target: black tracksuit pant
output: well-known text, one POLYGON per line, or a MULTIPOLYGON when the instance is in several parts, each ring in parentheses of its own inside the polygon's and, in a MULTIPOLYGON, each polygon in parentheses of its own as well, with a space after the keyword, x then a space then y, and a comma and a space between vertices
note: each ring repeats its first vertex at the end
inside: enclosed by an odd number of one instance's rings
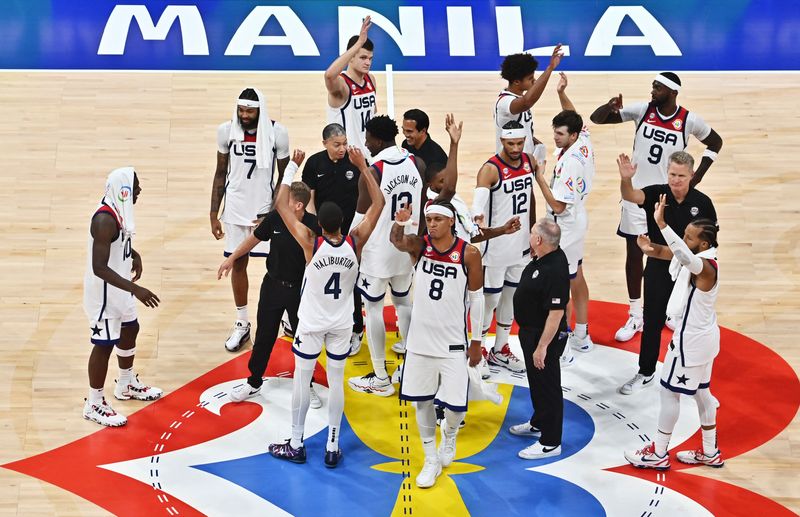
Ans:
POLYGON ((639 359, 639 373, 649 377, 655 372, 660 349, 662 331, 666 321, 666 309, 674 284, 669 273, 669 261, 648 258, 644 272, 644 299, 643 320, 644 326, 642 332, 639 359))
POLYGON ((542 329, 520 328, 519 337, 525 362, 531 400, 534 411, 530 424, 541 431, 540 443, 544 446, 556 446, 561 445, 563 425, 563 395, 561 383, 561 372, 560 359, 567 342, 567 333, 558 332, 548 347, 545 359, 545 366, 541 371, 533 365, 533 355, 542 332, 542 329))

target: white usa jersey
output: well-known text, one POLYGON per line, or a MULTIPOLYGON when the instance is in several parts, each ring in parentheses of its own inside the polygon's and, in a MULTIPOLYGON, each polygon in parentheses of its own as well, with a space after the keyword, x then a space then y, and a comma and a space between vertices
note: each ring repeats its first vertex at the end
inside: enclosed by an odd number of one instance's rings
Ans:
POLYGON ((720 342, 720 334, 715 307, 718 293, 719 279, 719 271, 717 261, 713 259, 707 259, 715 270, 717 276, 714 286, 708 292, 699 290, 692 279, 689 289, 688 297, 682 320, 677 323, 673 338, 673 342, 678 346, 682 366, 687 367, 698 366, 712 361, 719 352, 720 342))
MULTIPOLYGON (((94 274, 92 261, 94 240, 90 230, 88 240, 87 263, 84 281, 84 309, 89 319, 93 321, 98 321, 104 319, 113 319, 122 317, 130 304, 131 293, 110 285, 94 274)), ((130 280, 132 267, 132 247, 131 238, 126 238, 115 211, 107 205, 102 204, 93 215, 92 220, 99 214, 104 213, 111 215, 117 223, 118 236, 110 245, 108 267, 124 279, 130 280)))
POLYGON ((312 257, 305 269, 298 312, 298 317, 303 329, 309 332, 317 332, 350 328, 353 324, 353 292, 358 274, 359 265, 353 238, 348 234, 336 245, 321 236, 316 238, 312 257))
POLYGON ((335 108, 328 106, 328 123, 338 123, 344 127, 349 145, 354 145, 360 148, 366 157, 372 156, 365 144, 366 123, 375 115, 377 110, 376 97, 376 89, 369 74, 365 75, 363 84, 359 85, 343 72, 340 75, 346 83, 348 91, 348 98, 341 107, 335 108))
POLYGON ((218 127, 218 151, 223 154, 229 154, 228 171, 225 188, 224 207, 220 220, 225 223, 246 226, 254 226, 253 222, 258 214, 265 214, 271 210, 273 194, 273 175, 275 171, 275 160, 289 157, 289 146, 288 133, 283 125, 273 121, 275 144, 273 151, 273 161, 268 168, 256 168, 256 133, 246 133, 243 141, 229 141, 231 121, 227 121, 218 127))
POLYGON ((688 133, 701 140, 707 138, 711 131, 710 127, 698 116, 680 106, 672 116, 663 116, 652 103, 641 103, 620 109, 619 113, 623 121, 634 120, 637 124, 635 135, 632 159, 638 169, 632 180, 634 188, 639 189, 651 185, 667 183, 667 171, 670 155, 675 152, 685 150, 688 144, 688 133))
POLYGON ((533 132, 533 125, 532 114, 530 109, 517 114, 513 114, 510 109, 511 102, 521 96, 503 89, 500 93, 496 102, 494 117, 495 121, 496 143, 496 153, 500 153, 503 150, 500 138, 503 126, 511 121, 517 121, 522 125, 526 132, 526 138, 523 151, 532 155, 534 151, 533 132))
MULTIPOLYGON (((421 212, 422 200, 422 181, 417 168, 414 155, 393 145, 378 153, 372 166, 378 172, 380 188, 385 200, 385 204, 371 236, 362 249, 361 271, 368 275, 379 278, 388 278, 411 272, 413 264, 409 255, 396 249, 390 242, 390 234, 394 221, 396 212, 402 207, 411 207, 412 219, 417 220, 421 212)), ((405 227, 405 234, 416 233, 416 229, 410 225, 405 227)))
POLYGON ((406 349, 414 353, 435 357, 451 357, 455 354, 465 355, 468 341, 467 330, 468 295, 468 277, 465 262, 465 255, 468 243, 460 238, 455 238, 455 242, 448 250, 440 252, 433 246, 429 235, 424 235, 422 253, 416 265, 412 311, 406 349))
MULTIPOLYGON (((498 169, 499 182, 491 187, 490 192, 487 226, 492 227, 502 225, 515 215, 520 218, 521 228, 526 229, 530 227, 530 207, 533 194, 533 171, 529 156, 522 152, 520 164, 514 167, 504 162, 498 154, 486 161, 498 169)), ((517 264, 530 252, 529 234, 525 230, 508 235, 503 235, 486 242, 486 246, 483 256, 483 265, 490 267, 505 267, 517 264)))

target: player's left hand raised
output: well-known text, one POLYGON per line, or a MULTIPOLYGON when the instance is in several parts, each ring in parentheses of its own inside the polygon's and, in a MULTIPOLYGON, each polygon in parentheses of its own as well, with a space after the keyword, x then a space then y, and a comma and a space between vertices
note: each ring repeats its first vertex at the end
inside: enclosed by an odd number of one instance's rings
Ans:
POLYGON ((659 201, 655 204, 653 216, 656 223, 660 229, 664 229, 667 226, 664 219, 664 211, 667 204, 666 194, 661 194, 659 197, 659 201))
POLYGON ((454 115, 451 113, 446 115, 445 128, 448 133, 450 137, 451 142, 455 143, 459 142, 462 135, 463 121, 456 123, 455 120, 454 115))
POLYGON ((295 164, 299 166, 302 165, 303 161, 305 157, 305 153, 303 150, 299 149, 295 149, 292 156, 292 160, 295 164))

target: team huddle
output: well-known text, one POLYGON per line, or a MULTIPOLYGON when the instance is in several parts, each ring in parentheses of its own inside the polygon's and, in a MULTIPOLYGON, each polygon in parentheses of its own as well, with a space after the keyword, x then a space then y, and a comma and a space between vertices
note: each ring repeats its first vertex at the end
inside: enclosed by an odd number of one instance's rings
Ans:
MULTIPOLYGON (((365 335, 373 371, 347 380, 347 386, 363 396, 398 397, 413 402, 425 459, 416 477, 417 486, 427 489, 456 457, 456 441, 471 399, 498 399, 489 380, 498 367, 527 376, 532 402, 532 419, 511 427, 509 433, 534 440, 517 454, 524 459, 540 459, 561 454, 563 407, 561 371, 595 348, 589 333, 589 291, 582 265, 589 222, 585 204, 595 180, 595 155, 589 130, 567 94, 568 78, 561 72, 556 89, 562 110, 551 120, 555 152, 549 160, 543 131, 534 129, 532 110, 563 57, 557 45, 545 70, 536 77, 537 60, 527 54, 508 55, 500 71, 508 85, 494 101, 495 151, 479 169, 470 207, 458 194, 458 148, 463 125, 448 114, 444 125, 450 140, 447 154, 428 134, 430 118, 419 108, 405 111, 401 125, 377 111, 375 80, 369 72, 373 56, 369 18, 325 73, 328 124, 322 130, 324 150, 310 156, 290 148, 287 128, 269 117, 265 95, 249 87, 238 96, 231 118, 217 130, 217 165, 212 185, 210 220, 213 237, 224 242, 224 258, 217 277, 230 276, 237 316, 224 348, 235 353, 251 340, 247 267, 249 257, 266 257, 267 271, 261 286, 249 376, 228 393, 234 403, 258 396, 269 382, 263 377, 280 330, 291 336, 295 363, 292 394, 290 439, 267 447, 273 457, 301 464, 307 460, 304 436, 307 411, 325 405, 312 386, 313 370, 324 347, 326 356, 328 429, 324 462, 329 469, 341 465, 340 428, 345 402, 345 365, 348 357, 359 354, 365 335), (387 289, 392 297, 400 340, 390 348, 405 359, 395 372, 387 372, 384 306, 387 289), (523 358, 512 352, 508 336, 517 321, 523 358), (545 203, 537 220, 537 197, 545 203), (405 138, 400 147, 395 143, 401 129, 405 138), (442 435, 437 448, 436 426, 442 435)), ((654 77, 650 102, 623 106, 621 94, 598 107, 589 117, 596 124, 636 122, 633 153, 618 157, 622 212, 618 234, 626 239, 626 275, 630 304, 629 317, 614 337, 622 343, 642 332, 638 372, 617 391, 630 396, 653 385, 664 324, 675 330, 662 369, 658 429, 654 443, 624 455, 636 467, 669 469, 668 444, 679 415, 681 393, 696 398, 704 442, 699 450, 677 453, 678 461, 720 467, 724 464, 716 442, 717 401, 710 392, 710 377, 720 338, 714 309, 719 285, 716 213, 710 199, 695 188, 722 148, 722 138, 698 116, 675 102, 682 85, 677 75, 666 71, 654 77), (707 146, 698 168, 686 151, 689 133, 707 146)), ((104 195, 91 220, 84 301, 91 328, 90 387, 82 415, 105 426, 123 426, 127 421, 104 399, 103 390, 111 351, 117 353, 120 372, 113 395, 118 399, 156 400, 163 392, 140 381, 132 369, 138 329, 135 298, 148 307, 158 306, 158 296, 136 283, 142 273, 142 259, 133 248, 134 206, 142 190, 135 170, 129 167, 111 171, 104 195)))

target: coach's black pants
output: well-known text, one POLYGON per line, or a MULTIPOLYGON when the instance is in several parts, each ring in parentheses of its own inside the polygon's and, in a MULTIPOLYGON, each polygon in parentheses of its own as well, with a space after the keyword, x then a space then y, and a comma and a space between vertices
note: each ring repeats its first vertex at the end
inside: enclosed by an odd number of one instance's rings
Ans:
POLYGON ((364 323, 362 311, 362 300, 361 296, 360 291, 356 288, 353 293, 354 303, 354 312, 353 317, 354 321, 353 330, 354 333, 359 334, 364 331, 364 323))
POLYGON ((660 349, 662 331, 666 321, 666 312, 668 301, 674 285, 669 273, 669 261, 648 258, 644 272, 644 300, 643 317, 644 327, 642 332, 639 359, 639 373, 646 376, 651 376, 655 371, 660 349))
POLYGON ((563 396, 561 382, 560 358, 567 343, 567 333, 558 333, 548 347, 545 359, 545 366, 541 371, 533 365, 533 355, 542 332, 542 329, 520 328, 519 333, 519 338, 525 362, 531 400, 534 412, 529 424, 541 431, 540 443, 544 446, 556 446, 561 445, 563 425, 563 396))
POLYGON ((296 330, 298 325, 298 311, 300 300, 301 283, 299 282, 293 284, 277 280, 266 273, 261 285, 258 308, 256 336, 250 360, 248 364, 250 375, 247 382, 254 387, 259 387, 262 383, 262 377, 268 364, 271 353, 278 335, 283 313, 287 311, 291 327, 296 330))

